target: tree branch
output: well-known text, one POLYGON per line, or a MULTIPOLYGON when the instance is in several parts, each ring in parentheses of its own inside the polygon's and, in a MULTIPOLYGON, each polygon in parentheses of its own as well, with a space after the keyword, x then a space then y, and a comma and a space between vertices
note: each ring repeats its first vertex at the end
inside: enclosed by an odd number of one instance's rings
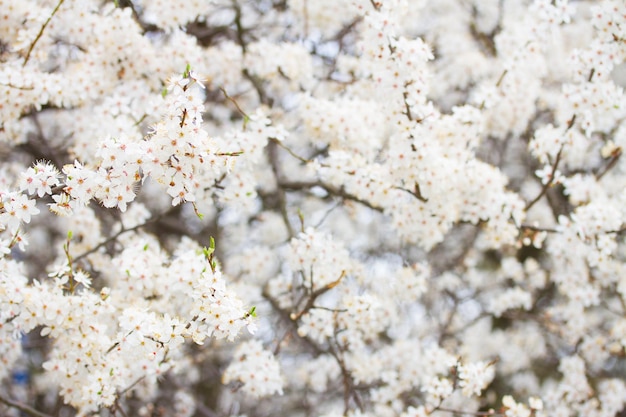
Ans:
POLYGON ((556 171, 561 157, 564 146, 562 145, 557 154, 554 162, 552 167, 552 171, 550 177, 544 186, 539 194, 530 202, 525 206, 525 210, 527 211, 539 201, 546 193, 552 184, 554 180, 556 171))
POLYGON ((36 417, 53 417, 53 416, 39 411, 27 405, 17 401, 7 398, 0 394, 0 403, 3 403, 8 406, 19 410, 31 416, 36 417))
POLYGON ((22 66, 25 67, 29 60, 32 52, 36 44, 42 36, 45 29, 50 22, 53 17, 57 12, 62 4, 63 4, 65 0, 60 0, 56 7, 54 9, 51 14, 46 21, 42 26, 34 41, 31 43, 22 66))

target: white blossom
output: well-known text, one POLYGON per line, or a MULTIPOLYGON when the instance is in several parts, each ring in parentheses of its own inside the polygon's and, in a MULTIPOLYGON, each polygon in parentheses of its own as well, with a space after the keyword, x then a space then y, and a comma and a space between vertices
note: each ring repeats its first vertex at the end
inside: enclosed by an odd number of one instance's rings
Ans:
POLYGON ((260 342, 256 341, 250 341, 240 345, 235 353, 233 360, 223 375, 222 379, 225 384, 235 381, 237 381, 243 384, 242 388, 245 393, 254 397, 264 397, 273 394, 283 394, 283 383, 278 362, 270 352, 264 349, 260 342))
POLYGON ((407 417, 491 413, 514 417, 613 417, 624 412, 626 388, 620 373, 626 346, 626 245, 623 239, 626 219, 626 95, 626 7, 623 1, 374 0, 264 1, 198 0, 74 1, 0 0, 0 415, 39 414, 60 408, 67 415, 287 415, 407 417))

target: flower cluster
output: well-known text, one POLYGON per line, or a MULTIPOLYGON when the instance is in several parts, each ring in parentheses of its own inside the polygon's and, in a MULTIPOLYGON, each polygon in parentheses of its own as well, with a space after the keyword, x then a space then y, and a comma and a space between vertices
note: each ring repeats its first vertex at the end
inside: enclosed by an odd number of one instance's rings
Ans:
POLYGON ((235 352, 233 360, 223 375, 223 382, 226 384, 237 381, 243 384, 242 388, 246 393, 256 397, 263 397, 274 394, 282 394, 283 390, 283 383, 279 373, 279 364, 270 352, 264 349, 260 342, 256 341, 250 341, 240 345, 235 352))

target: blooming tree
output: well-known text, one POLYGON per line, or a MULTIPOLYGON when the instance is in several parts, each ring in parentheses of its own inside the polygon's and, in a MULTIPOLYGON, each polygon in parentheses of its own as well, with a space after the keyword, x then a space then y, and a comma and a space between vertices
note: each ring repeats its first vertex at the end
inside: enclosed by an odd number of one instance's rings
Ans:
POLYGON ((10 416, 386 416, 412 417, 468 415, 510 417, 625 416, 626 399, 626 173, 626 102, 623 89, 626 54, 626 6, 622 0, 315 0, 0 0, 0 414, 10 416))

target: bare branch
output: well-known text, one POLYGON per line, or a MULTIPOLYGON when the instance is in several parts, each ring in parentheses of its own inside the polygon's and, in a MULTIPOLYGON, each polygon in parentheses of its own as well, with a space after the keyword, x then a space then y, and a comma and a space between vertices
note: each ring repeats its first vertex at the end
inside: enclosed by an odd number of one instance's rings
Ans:
POLYGON ((554 180, 555 176, 564 146, 562 145, 557 154, 554 162, 552 167, 552 171, 550 177, 546 183, 543 187, 540 193, 530 202, 525 206, 525 210, 527 211, 539 201, 546 193, 552 184, 554 180))
POLYGON ((22 66, 25 67, 29 60, 32 52, 36 44, 42 36, 46 28, 65 0, 60 0, 56 7, 53 10, 51 14, 46 21, 42 26, 39 32, 34 40, 30 45, 25 58, 22 66))
POLYGON ((17 401, 7 398, 0 394, 0 403, 3 403, 8 406, 19 410, 22 412, 34 417, 53 417, 53 416, 39 411, 27 405, 17 401))

